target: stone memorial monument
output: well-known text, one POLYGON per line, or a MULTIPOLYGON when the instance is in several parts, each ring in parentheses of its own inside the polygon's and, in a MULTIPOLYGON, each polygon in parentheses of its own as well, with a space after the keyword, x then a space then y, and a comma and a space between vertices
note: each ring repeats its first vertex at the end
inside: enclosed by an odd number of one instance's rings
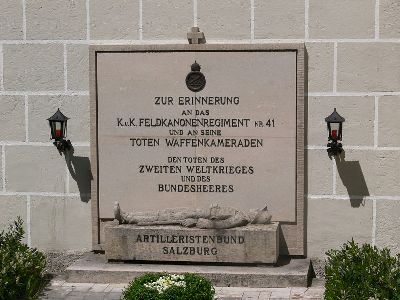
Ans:
POLYGON ((228 263, 275 263, 280 255, 305 255, 304 206, 304 46, 299 44, 259 45, 221 45, 192 44, 182 45, 91 46, 91 129, 92 169, 95 184, 92 190, 93 248, 104 251, 108 260, 228 263))

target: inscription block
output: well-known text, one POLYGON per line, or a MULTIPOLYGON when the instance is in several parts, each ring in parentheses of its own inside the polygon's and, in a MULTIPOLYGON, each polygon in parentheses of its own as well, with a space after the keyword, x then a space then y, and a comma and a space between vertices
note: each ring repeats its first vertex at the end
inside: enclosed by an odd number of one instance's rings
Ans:
POLYGON ((276 263, 279 252, 279 223, 273 223, 266 225, 252 225, 231 229, 222 230, 183 228, 179 226, 155 226, 143 227, 132 225, 106 225, 105 230, 105 253, 108 260, 138 260, 184 262, 239 263, 264 263, 269 264, 276 263))

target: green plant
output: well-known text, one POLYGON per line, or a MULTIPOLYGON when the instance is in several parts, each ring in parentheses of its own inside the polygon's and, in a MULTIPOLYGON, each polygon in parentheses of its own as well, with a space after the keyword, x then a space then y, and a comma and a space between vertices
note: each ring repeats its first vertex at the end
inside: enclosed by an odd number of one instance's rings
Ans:
POLYGON ((325 268, 325 276, 326 280, 325 289, 325 300, 341 299, 352 300, 371 299, 400 299, 400 256, 395 257, 390 255, 390 250, 386 248, 380 250, 376 247, 365 243, 361 247, 352 240, 343 245, 339 250, 330 250, 326 252, 327 256, 327 260, 325 268))
POLYGON ((134 279, 123 292, 122 299, 125 300, 192 300, 212 300, 214 296, 215 291, 210 281, 198 275, 188 273, 181 275, 176 275, 164 273, 149 273, 134 279))
POLYGON ((25 244, 21 242, 24 234, 23 226, 23 222, 19 216, 15 222, 10 225, 8 231, 2 231, 0 234, 0 300, 15 300, 36 299, 44 283, 44 272, 46 263, 44 254, 35 249, 30 248, 25 244))

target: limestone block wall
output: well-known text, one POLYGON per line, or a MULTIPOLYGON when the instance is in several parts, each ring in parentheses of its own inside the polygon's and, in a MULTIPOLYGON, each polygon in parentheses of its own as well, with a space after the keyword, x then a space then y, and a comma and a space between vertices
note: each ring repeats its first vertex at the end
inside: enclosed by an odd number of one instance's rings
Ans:
POLYGON ((336 247, 351 238, 400 251, 400 139, 400 2, 395 0, 120 0, 0 0, 0 228, 19 215, 24 218, 27 244, 43 249, 64 250, 91 249, 90 204, 88 70, 88 44, 127 44, 186 43, 186 33, 189 27, 198 25, 205 33, 208 43, 268 43, 305 42, 308 55, 308 87, 307 204, 307 221, 308 257, 320 257, 329 248, 336 247), (58 107, 70 118, 69 137, 73 142, 76 151, 67 163, 50 142, 47 119, 58 107), (339 160, 329 159, 325 151, 326 137, 324 117, 331 113, 334 107, 346 118, 344 133, 345 157, 339 160))

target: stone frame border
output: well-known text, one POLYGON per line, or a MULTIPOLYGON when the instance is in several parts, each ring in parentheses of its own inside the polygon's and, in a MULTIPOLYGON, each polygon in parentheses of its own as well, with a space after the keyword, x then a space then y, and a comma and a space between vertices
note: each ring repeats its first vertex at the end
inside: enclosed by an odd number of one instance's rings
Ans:
POLYGON ((97 53, 100 52, 249 52, 270 52, 293 51, 297 53, 297 96, 296 111, 297 117, 296 124, 296 222, 280 222, 281 227, 280 240, 280 255, 306 256, 306 224, 305 219, 306 215, 305 202, 305 119, 305 50, 304 43, 298 43, 290 44, 278 43, 276 44, 196 44, 134 45, 90 45, 89 50, 90 76, 90 146, 91 168, 94 183, 91 189, 92 235, 92 249, 102 251, 102 246, 100 243, 100 223, 98 206, 98 154, 97 150, 98 146, 97 141, 97 80, 96 76, 97 64, 97 53))

